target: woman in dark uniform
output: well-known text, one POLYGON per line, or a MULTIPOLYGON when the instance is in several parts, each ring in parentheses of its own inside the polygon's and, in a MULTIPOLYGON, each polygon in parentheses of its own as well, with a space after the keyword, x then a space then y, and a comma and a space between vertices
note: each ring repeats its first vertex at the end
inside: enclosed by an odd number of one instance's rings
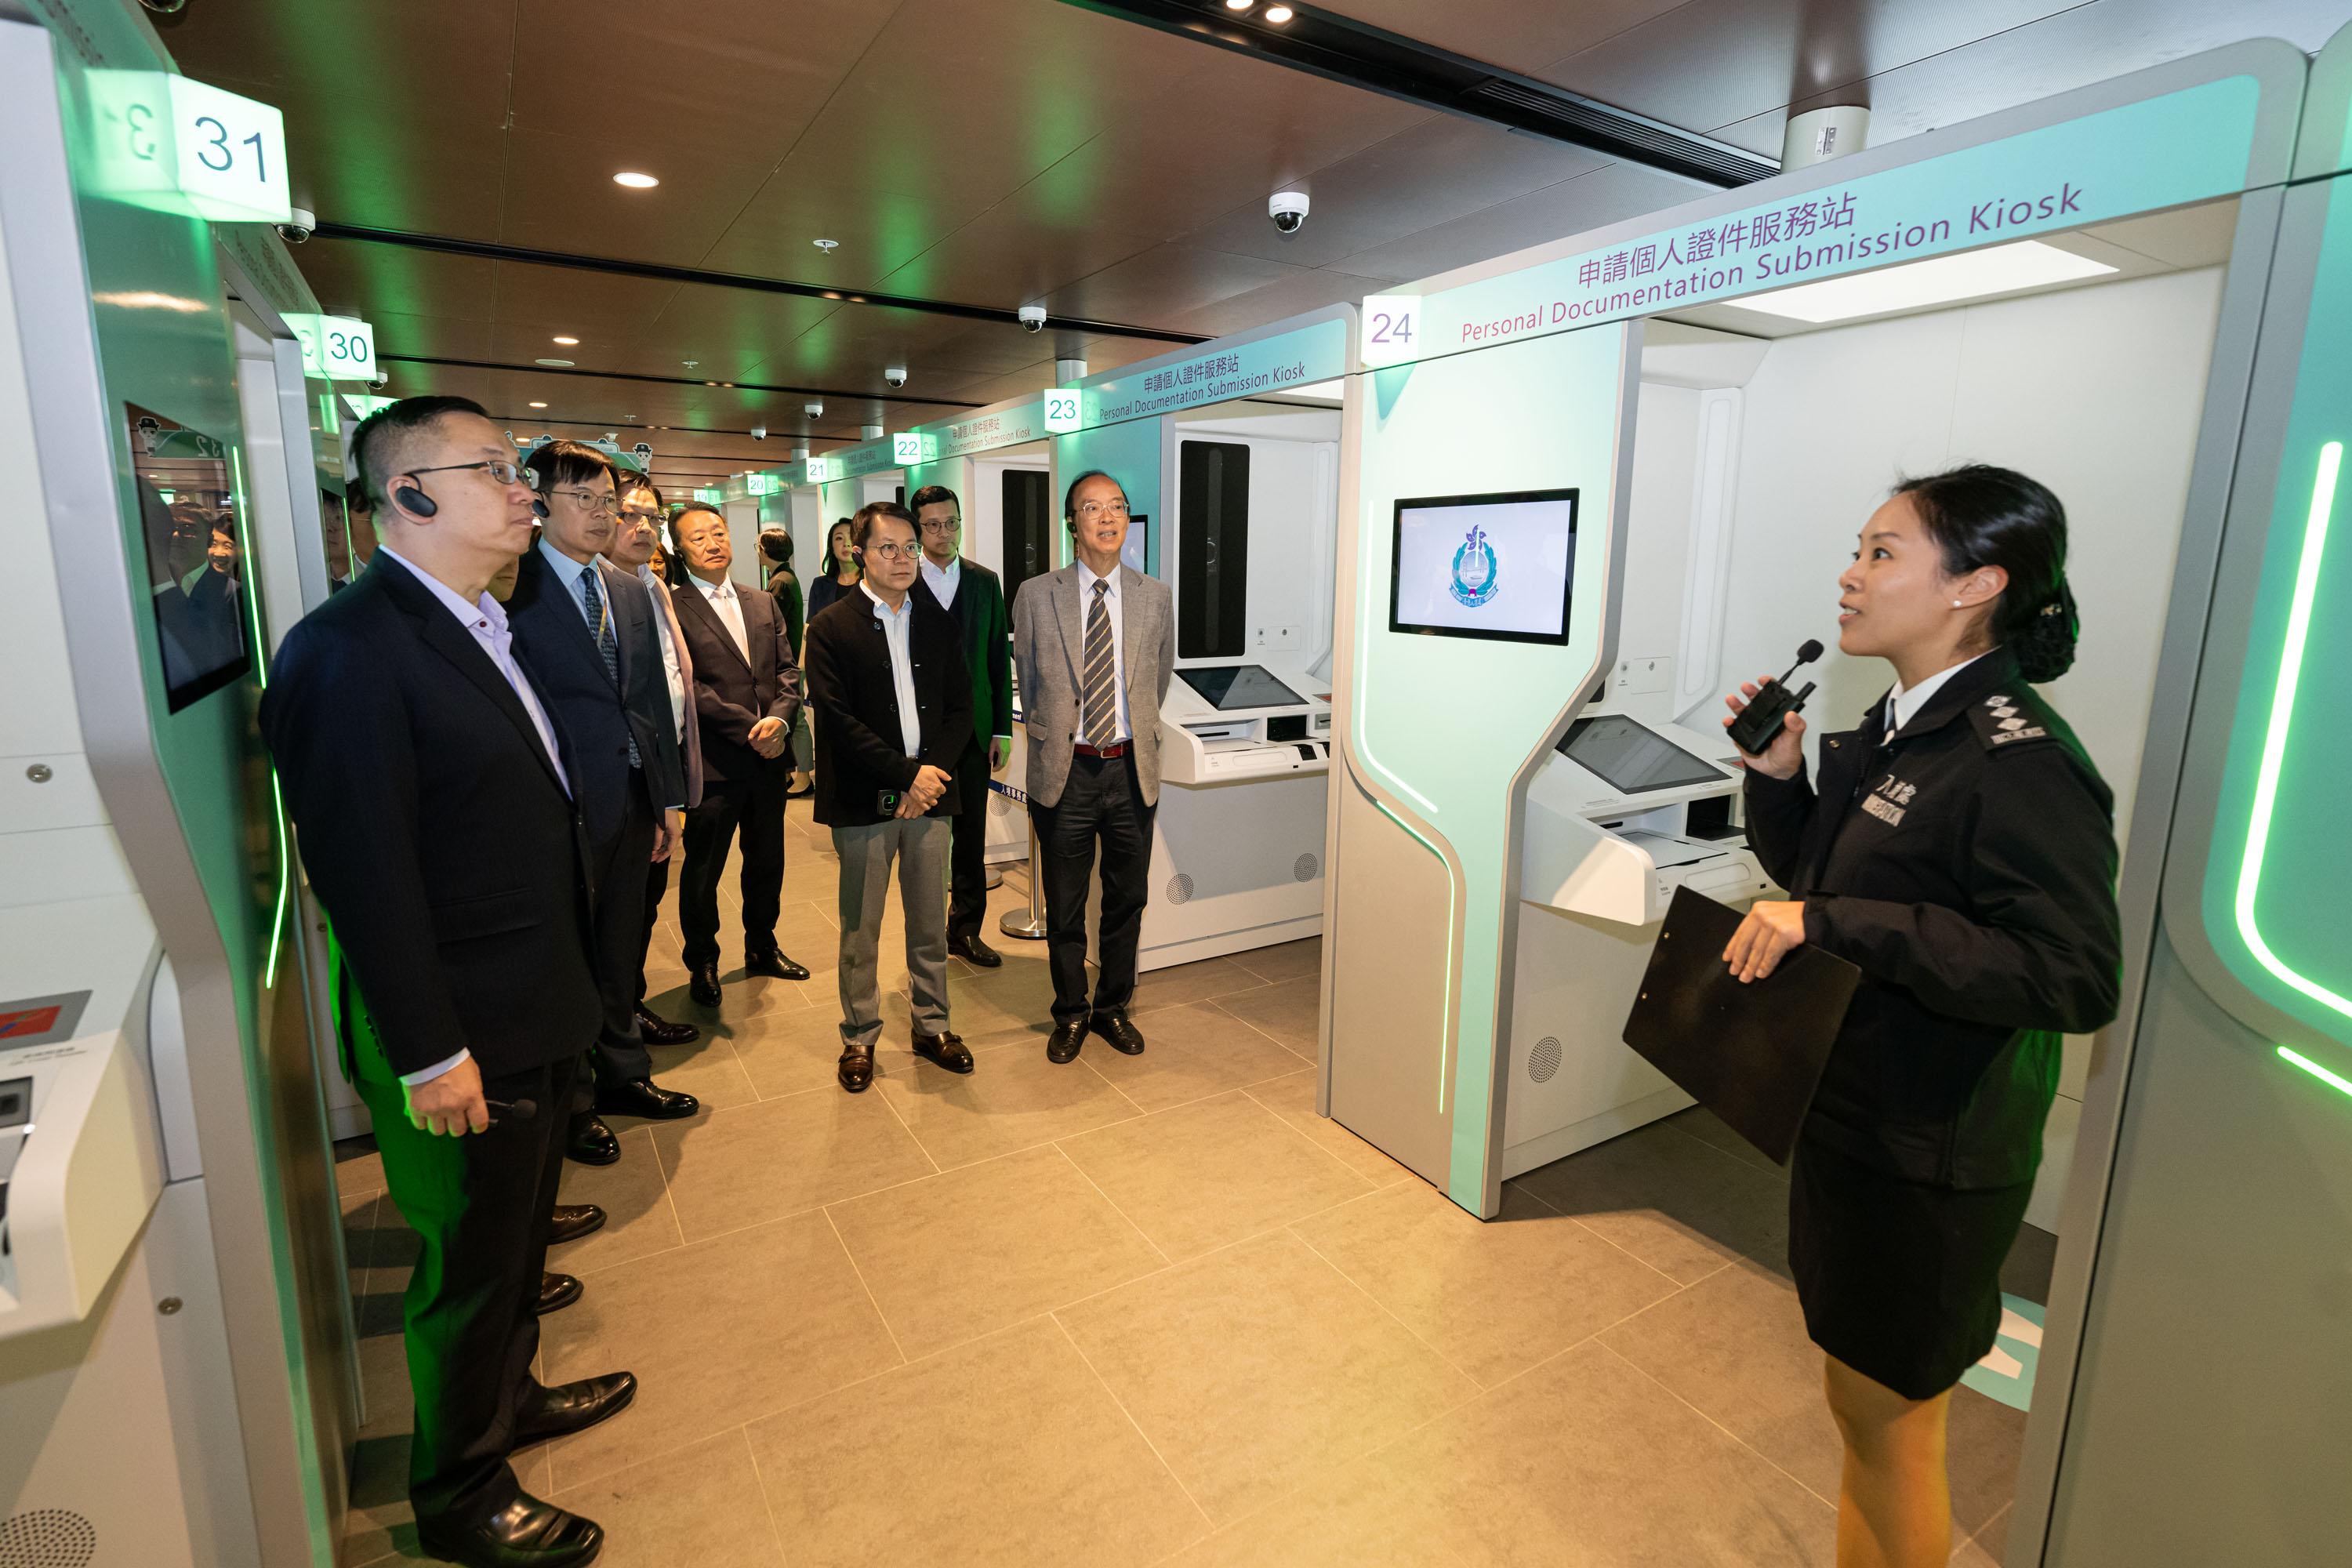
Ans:
MULTIPOLYGON (((1783 954, 1806 942, 1854 963, 1864 973, 1792 1161, 1790 1259, 1811 1338, 1826 1352, 1826 1396, 1846 1447, 1838 1525, 1840 1568, 1941 1566, 1951 1550, 1944 1425, 1950 1389, 1992 1346, 2000 1311, 1999 1271, 2028 1205, 2060 1068, 2062 1033, 2097 1030, 2116 1012, 2120 962, 2111 794, 2065 722, 2030 688, 2071 667, 2077 623, 2064 573, 2066 522, 2059 500, 2030 478, 1975 465, 1902 484, 1865 523, 1854 562, 1840 578, 1840 648, 1891 662, 1896 683, 1854 731, 1822 739, 1819 790, 1808 781, 1796 717, 1761 755, 1746 758, 1749 837, 1765 868, 1791 897, 1754 905, 1723 955, 1743 982, 1769 975, 1783 954)), ((1727 700, 1735 715, 1759 686, 1727 700)))

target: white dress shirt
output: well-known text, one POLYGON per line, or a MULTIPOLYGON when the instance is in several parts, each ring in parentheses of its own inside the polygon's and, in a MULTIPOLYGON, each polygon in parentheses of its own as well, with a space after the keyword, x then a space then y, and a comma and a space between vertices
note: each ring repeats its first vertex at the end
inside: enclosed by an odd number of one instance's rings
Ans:
POLYGON ((961 556, 953 558, 946 568, 937 567, 927 555, 923 555, 920 566, 922 580, 929 588, 942 607, 952 610, 961 575, 961 556))
POLYGON ((1082 558, 1076 563, 1079 594, 1079 641, 1077 662, 1081 684, 1085 674, 1085 632, 1093 613, 1096 582, 1108 582, 1109 586, 1104 599, 1109 620, 1114 665, 1116 711, 1114 733, 1105 738, 1087 733, 1082 710, 1077 742, 1100 748, 1132 739, 1124 663, 1122 595, 1116 565, 1108 578, 1098 577, 1082 558))
POLYGON ((912 678, 909 631, 913 609, 911 595, 904 596, 894 613, 867 583, 861 580, 859 587, 871 603, 874 616, 886 636, 900 720, 904 754, 912 759, 919 754, 920 731, 916 692, 912 678))
POLYGON ((749 664, 750 659, 746 625, 739 594, 731 579, 723 578, 715 584, 689 572, 689 578, 701 592, 729 632, 738 650, 749 664))
POLYGON ((682 741, 685 736, 688 695, 669 626, 669 616, 664 613, 659 603, 660 582, 648 564, 640 564, 635 574, 646 584, 648 597, 653 600, 653 617, 662 652, 675 728, 682 741))
POLYGON ((1887 696, 1887 720, 1885 732, 1889 738, 1899 732, 1951 678, 1984 656, 1980 655, 1949 667, 1927 679, 1915 688, 1906 689, 1898 677, 1887 696))
POLYGON ((597 617, 590 616, 581 595, 580 581, 584 574, 594 574, 599 603, 605 624, 610 624, 613 612, 604 597, 606 588, 601 574, 596 572, 597 559, 593 557, 586 563, 576 561, 555 547, 542 534, 535 547, 583 617, 593 640, 596 638, 600 630, 597 617))
MULTIPOLYGON (((504 607, 486 591, 472 607, 449 587, 384 544, 377 548, 406 569, 469 630, 514 691, 533 725, 551 764, 568 795, 570 788, 550 721, 528 679, 511 654, 512 636, 504 607)), ((469 1058, 470 1052, 462 1048, 454 1055, 425 1069, 401 1075, 402 1083, 414 1086, 436 1079, 469 1058)))

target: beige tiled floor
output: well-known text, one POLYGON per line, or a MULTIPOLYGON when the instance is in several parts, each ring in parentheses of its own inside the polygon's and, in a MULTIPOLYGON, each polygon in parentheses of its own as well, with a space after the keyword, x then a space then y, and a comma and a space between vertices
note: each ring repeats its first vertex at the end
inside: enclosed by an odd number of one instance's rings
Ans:
MULTIPOLYGON (((603 1204, 612 1221, 552 1260, 587 1281, 583 1300, 545 1321, 541 1373, 551 1382, 629 1366, 643 1382, 636 1405, 604 1426, 518 1458, 525 1487, 604 1522, 614 1566, 1033 1565, 1828 1564, 1838 1450, 1783 1267, 1785 1178, 1704 1112, 1686 1112, 1509 1183, 1502 1218, 1483 1225, 1314 1109, 1319 942, 1250 952, 1146 976, 1135 1007, 1150 1049, 1130 1059, 1091 1042, 1076 1064, 1049 1065, 1040 1047, 1050 992, 1038 946, 1005 941, 1003 971, 951 964, 954 1021, 979 1059, 973 1077, 947 1075, 905 1048, 904 964, 884 942, 887 1026, 875 1091, 852 1100, 835 1088, 833 859, 794 806, 781 941, 815 973, 806 984, 734 978, 703 1043, 656 1055, 659 1080, 704 1097, 699 1116, 667 1126, 616 1121, 625 1157, 613 1168, 566 1167, 566 1199, 603 1204)), ((371 1154, 338 1166, 369 1404, 343 1558, 350 1566, 416 1557, 404 1492, 409 1410, 397 1307, 414 1250, 371 1154)), ((1958 1565, 1990 1568, 2002 1547, 2023 1417, 1963 1389, 1951 1420, 1958 1565)), ((672 906, 656 937, 655 1005, 689 1018, 672 906)), ((995 901, 1022 902, 1018 872, 995 901)))

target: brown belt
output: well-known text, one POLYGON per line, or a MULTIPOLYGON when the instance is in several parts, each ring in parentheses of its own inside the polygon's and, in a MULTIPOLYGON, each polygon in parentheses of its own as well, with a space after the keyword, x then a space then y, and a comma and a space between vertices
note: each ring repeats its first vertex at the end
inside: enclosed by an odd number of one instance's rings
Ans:
POLYGON ((1077 755, 1099 759, 1115 759, 1127 755, 1131 746, 1131 742, 1120 742, 1107 747, 1098 747, 1084 744, 1074 744, 1074 752, 1077 755))

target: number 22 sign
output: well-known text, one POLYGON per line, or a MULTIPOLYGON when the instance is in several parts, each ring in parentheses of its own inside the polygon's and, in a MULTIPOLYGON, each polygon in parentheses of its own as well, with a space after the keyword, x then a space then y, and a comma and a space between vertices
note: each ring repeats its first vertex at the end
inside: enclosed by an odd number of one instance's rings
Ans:
POLYGON ((171 72, 109 70, 89 72, 91 142, 97 152, 98 184, 105 194, 135 205, 222 222, 285 222, 291 211, 282 115, 277 109, 171 72))
POLYGON ((1364 299, 1360 317, 1360 359, 1365 367, 1373 368, 1407 362, 1417 357, 1422 300, 1418 296, 1378 295, 1364 299))

